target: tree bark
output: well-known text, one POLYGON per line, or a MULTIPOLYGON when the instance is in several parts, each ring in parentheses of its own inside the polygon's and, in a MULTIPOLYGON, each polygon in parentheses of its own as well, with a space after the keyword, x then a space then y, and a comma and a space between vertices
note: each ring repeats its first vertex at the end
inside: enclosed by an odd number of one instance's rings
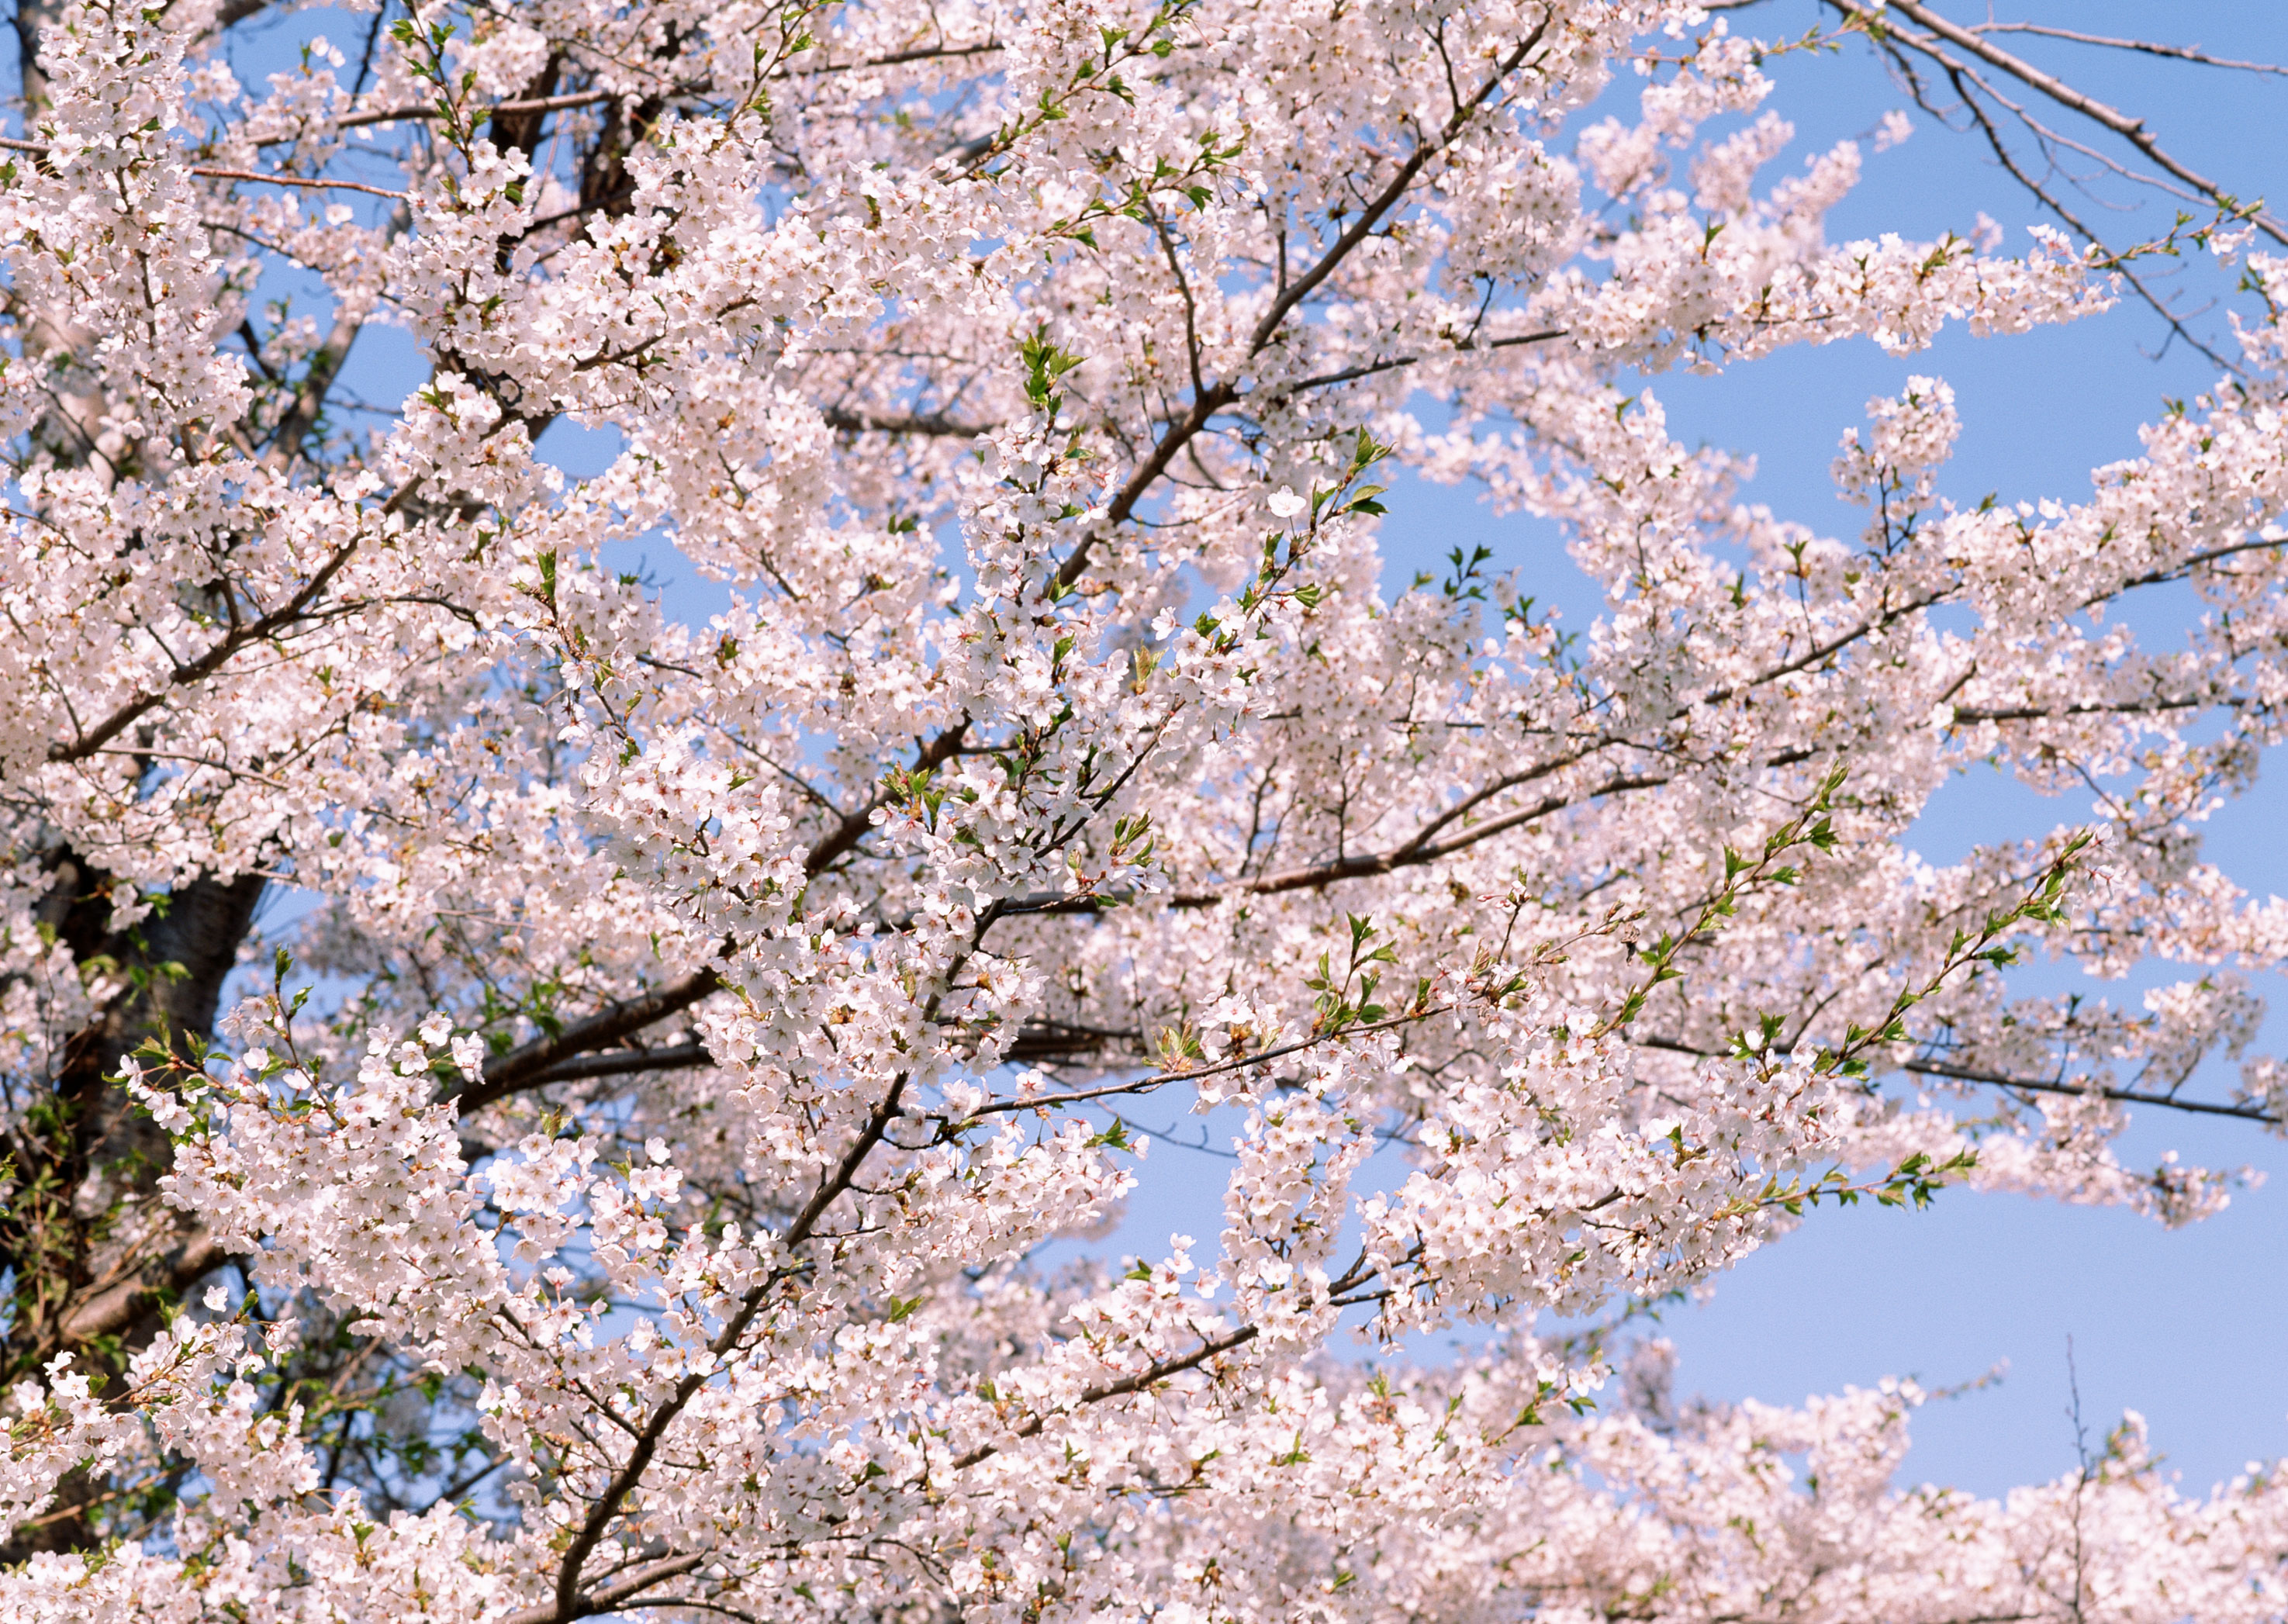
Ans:
MULTIPOLYGON (((225 979, 236 963, 267 881, 260 873, 196 879, 165 896, 147 917, 123 930, 112 926, 116 880, 65 848, 51 862, 55 883, 38 910, 38 922, 55 931, 83 970, 117 978, 122 986, 62 1048, 43 1097, 6 1136, 15 1184, 0 1213, 0 1265, 13 1275, 2 1369, 8 1382, 36 1375, 60 1353, 101 1382, 120 1377, 135 1351, 148 1344, 184 1292, 223 1262, 223 1254, 195 1216, 167 1207, 156 1189, 172 1158, 169 1137, 138 1108, 117 1079, 122 1058, 149 1040, 183 1054, 211 1038, 225 979)), ((41 1549, 74 1549, 91 1537, 86 1512, 93 1485, 68 1482, 64 1515, 23 1531, 0 1552, 0 1566, 41 1549)))

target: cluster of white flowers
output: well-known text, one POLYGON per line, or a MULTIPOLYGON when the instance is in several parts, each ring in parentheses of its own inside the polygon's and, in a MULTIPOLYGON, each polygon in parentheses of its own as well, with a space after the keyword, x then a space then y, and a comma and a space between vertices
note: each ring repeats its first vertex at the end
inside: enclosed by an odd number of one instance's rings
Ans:
MULTIPOLYGON (((394 4, 249 91, 227 66, 236 6, 52 7, 0 200, 12 490, 0 541, 0 1064, 7 1076, 5 1619, 32 1624, 568 1624, 576 1618, 1071 1620, 2279 1620, 2288 1501, 2268 1475, 2180 1499, 2128 1427, 2085 1472, 1998 1503, 1893 1485, 1914 1390, 1857 1392, 1796 1411, 1676 1409, 1658 1347, 1539 1336, 1536 1315, 1601 1316, 1704 1280, 1830 1199, 1918 1201, 1959 1182, 2197 1218, 2229 1177, 2115 1154, 2126 1116, 2248 1045, 2260 1010, 2235 971, 2288 962, 2288 907, 2255 903, 2198 856, 2197 823, 2288 732, 2288 261, 2248 257, 2247 370, 2157 426, 2076 505, 1955 507, 1938 494, 1958 426, 1947 384, 1920 376, 1846 437, 1835 477, 1867 527, 1830 539, 1739 503, 1735 463, 1682 446, 1625 376, 1854 337, 1912 353, 1950 323, 2010 332, 2104 307, 2106 270, 2054 234, 2013 258, 1968 235, 1831 243, 1823 219, 1861 173, 1850 143, 1768 183, 1788 140, 1753 44, 1684 0, 749 0, 394 4), (1585 638, 1561 632, 1518 577, 1385 583, 1375 535, 1393 462, 1562 525, 1609 604, 1585 638), (1112 1266, 1044 1248, 1104 1231, 1148 1167, 1117 1111, 1139 1097, 1235 1120, 1220 1235, 1112 1266), (1950 771, 1983 757, 2041 787, 2104 784, 2102 823, 1927 865, 1901 838, 1950 771), (286 968, 210 1026, 261 883, 300 888, 305 1003, 286 968), (340 385, 360 334, 391 323, 421 346, 428 377, 369 433, 340 385), (1999 966, 2032 950, 2109 978, 2151 958, 2186 967, 2141 1006, 2014 993, 1999 966), (663 537, 729 599, 703 626, 674 620, 605 550, 663 537), (1496 1339, 1453 1369, 1371 1373, 1329 1348, 1467 1319, 1496 1339), (2117 606, 2189 590, 2207 610, 2181 648, 2143 647, 2117 606), (576 479, 542 455, 553 424, 616 431, 609 466, 576 479), (321 313, 260 309, 276 285, 316 289, 321 313), (1598 98, 1643 71, 1633 123, 1598 98)), ((2288 1081, 2251 1058, 2235 1110, 2277 1126, 2288 1081)))

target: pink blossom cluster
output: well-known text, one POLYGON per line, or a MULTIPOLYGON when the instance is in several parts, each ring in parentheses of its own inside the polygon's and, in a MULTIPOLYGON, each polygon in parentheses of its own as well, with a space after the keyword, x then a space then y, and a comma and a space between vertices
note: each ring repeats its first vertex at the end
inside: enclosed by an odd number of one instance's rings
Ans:
MULTIPOLYGON (((176 931, 199 890, 255 875, 313 911, 244 944, 220 1026, 99 1058, 151 1146, 72 1187, 102 1258, 6 1399, 0 1520, 28 1540, 68 1505, 110 1538, 0 1568, 0 1617, 29 1624, 566 1624, 576 1618, 1045 1620, 2280 1620, 2288 1501, 2269 1473, 2181 1495, 2130 1422, 2083 1472, 1996 1501, 1895 1483, 1918 1390, 1897 1384, 1784 1410, 1682 1406, 1631 1319, 1842 1200, 1917 1203, 1960 1184, 2196 1220, 2227 1200, 2230 1173, 2124 1159, 2120 1132, 2256 1031, 2246 974, 2288 960, 2288 904, 2252 899, 2200 856, 2199 823, 2288 731, 2288 261, 2247 256, 2246 369, 2161 424, 2073 504, 1957 506, 1940 489, 1959 424, 1942 379, 1872 402, 1834 466, 1865 527, 1826 537, 1742 500, 1737 463, 1680 444, 1636 375, 1856 337, 1912 353, 1951 324, 2008 333, 2105 308, 2108 271, 2063 238, 1830 241, 1824 218, 1860 177, 1851 143, 1771 178, 1789 139, 1752 43, 1683 0, 767 0, 425 4, 250 87, 233 75, 230 9, 69 4, 46 15, 36 104, 0 180, 8 316, 0 424, 19 450, 0 541, 0 1054, 17 1136, 156 970, 74 946, 57 855, 109 877, 91 932, 176 931), (1560 525, 1607 605, 1577 632, 1477 563, 1402 591, 1376 546, 1392 466, 1560 525), (1219 1233, 1113 1264, 1083 1248, 1165 1163, 1120 1112, 1231 1122, 1219 1233), (1904 836, 1950 773, 1988 759, 2039 788, 2096 788, 2100 819, 1934 866, 1904 836), (425 381, 377 417, 346 406, 345 356, 393 332, 418 346, 425 381), (2103 981, 2151 960, 2182 970, 2139 1005, 2014 988, 2004 967, 2036 955, 2103 981), (695 624, 615 562, 647 542, 721 586, 728 606, 695 624), (1491 1338, 1451 1368, 1410 1367, 1398 1340, 1466 1321, 1491 1338), (2128 606, 2165 593, 2200 604, 2181 646, 2149 648, 2128 606), (608 465, 575 476, 543 453, 556 424, 614 432, 608 465), (101 1291, 169 1258, 179 1275, 139 1323, 101 1291), (287 275, 323 292, 315 313, 263 314, 287 275)), ((2288 1072, 2250 1058, 2229 1111, 2278 1127, 2288 1072)))

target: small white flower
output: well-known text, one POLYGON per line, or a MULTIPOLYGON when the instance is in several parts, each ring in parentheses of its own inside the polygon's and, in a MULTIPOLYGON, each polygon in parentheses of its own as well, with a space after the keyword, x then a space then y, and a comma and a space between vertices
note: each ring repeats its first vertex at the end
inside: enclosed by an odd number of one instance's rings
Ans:
POLYGON ((1267 499, 1267 505, 1272 512, 1283 520, 1291 519, 1304 511, 1307 503, 1289 487, 1283 486, 1267 499))

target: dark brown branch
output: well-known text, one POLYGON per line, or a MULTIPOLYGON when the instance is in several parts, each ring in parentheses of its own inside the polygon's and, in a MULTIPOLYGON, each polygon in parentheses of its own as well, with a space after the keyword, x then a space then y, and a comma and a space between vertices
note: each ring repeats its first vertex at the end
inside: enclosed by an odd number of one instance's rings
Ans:
POLYGON ((830 407, 822 408, 822 416, 829 427, 841 433, 877 432, 895 436, 903 435, 973 439, 990 432, 998 425, 967 423, 948 417, 941 413, 874 413, 830 407))
POLYGON ((116 880, 67 851, 53 864, 54 885, 37 913, 81 965, 109 959, 123 971, 124 986, 64 1046, 49 1084, 57 1109, 51 1120, 20 1119, 0 1138, 0 1153, 15 1164, 20 1186, 0 1212, 0 1265, 14 1271, 12 1328, 0 1379, 104 1337, 121 1343, 94 1356, 99 1370, 147 1342, 161 1306, 222 1261, 221 1252, 195 1215, 167 1209, 155 1183, 168 1163, 168 1140, 114 1078, 121 1057, 149 1041, 175 1054, 210 1037, 223 985, 250 931, 266 880, 260 873, 186 881, 140 923, 118 931, 109 928, 116 880))
MULTIPOLYGON (((1141 1391, 1177 1374, 1184 1373, 1253 1340, 1259 1334, 1257 1327, 1251 1325, 1205 1343, 1188 1354, 1156 1364, 1143 1371, 1081 1392, 1078 1402, 1082 1406, 1141 1391)), ((979 1446, 953 1459, 952 1470, 964 1470, 1003 1451, 1011 1442, 1037 1436, 1050 1417, 1037 1414, 1014 1428, 1004 1441, 979 1446)))
MULTIPOLYGON (((1696 702, 1697 706, 1716 706, 1810 667, 1880 628, 1886 628, 1906 616, 1942 602, 1947 594, 1933 593, 1907 601, 1862 621, 1824 643, 1814 643, 1803 655, 1767 669, 1743 682, 1710 689, 1696 702)), ((1680 707, 1673 715, 1682 717, 1695 707, 1680 707)))
POLYGON ((2117 1102, 2161 1107, 2197 1114, 2221 1116, 2276 1126, 2283 1125, 2283 1118, 2253 1105, 2233 1105, 2141 1090, 2082 1085, 2061 1081, 2029 1080, 1924 1059, 1905 1061, 1901 1069, 1912 1073, 1989 1085, 2007 1089, 2070 1096, 2100 1097, 2117 1102))
POLYGON ((579 1055, 607 1047, 690 1007, 725 985, 713 967, 702 967, 664 988, 617 1002, 591 1016, 566 1025, 559 1033, 527 1042, 486 1066, 482 1079, 457 1096, 460 1114, 466 1116, 503 1098, 558 1079, 560 1066, 579 1055))
POLYGON ((1370 201, 1358 219, 1344 232, 1331 249, 1274 300, 1251 337, 1251 353, 1260 353, 1295 307, 1307 298, 1372 232, 1402 197, 1427 163, 1450 145, 1482 106, 1495 95, 1505 80, 1521 65, 1545 34, 1551 19, 1545 12, 1543 21, 1500 61, 1466 103, 1455 109, 1434 139, 1418 146, 1388 184, 1370 201))
POLYGON ((2179 46, 2141 39, 2091 35, 2050 26, 2026 22, 1991 22, 1974 26, 1972 31, 1982 36, 1998 33, 2020 33, 2135 53, 2152 55, 2221 69, 2288 76, 2288 67, 2266 62, 2216 58, 2195 47, 2179 46))
MULTIPOLYGON (((1434 138, 1418 146, 1358 218, 1316 263, 1277 294, 1251 335, 1248 355, 1257 356, 1270 344, 1289 315, 1347 260, 1405 195, 1429 162, 1450 145, 1479 109, 1498 92, 1504 81, 1526 59, 1545 34, 1551 18, 1545 17, 1517 47, 1502 58, 1465 105, 1457 108, 1434 138)), ((1191 408, 1156 441, 1152 453, 1123 486, 1108 508, 1099 535, 1132 518, 1137 505, 1177 455, 1220 411, 1240 398, 1237 385, 1227 379, 1196 394, 1191 408)), ((1054 574, 1059 589, 1070 589, 1084 570, 1095 536, 1084 536, 1054 574)))
MULTIPOLYGON (((735 1348, 783 1276, 775 1272, 750 1292, 708 1347, 712 1357, 682 1379, 647 1421, 627 1458, 583 1522, 560 1562, 554 1612, 538 1616, 533 1624, 565 1624, 584 1615, 579 1583, 582 1567, 641 1479, 669 1427, 711 1378, 715 1367, 735 1348)), ((886 1089, 849 1149, 779 1239, 790 1255, 806 1244, 829 1207, 853 1185, 863 1163, 886 1136, 889 1123, 896 1119, 907 1079, 902 1074, 886 1089)))
MULTIPOLYGON (((2121 1103, 2153 1106, 2196 1114, 2218 1116, 2283 1127, 2284 1119, 2251 1105, 2232 1105, 2192 1099, 2150 1091, 2089 1085, 2057 1080, 2030 1079, 1925 1058, 1912 1058, 1900 1064, 1899 1069, 1910 1073, 1996 1087, 2004 1089, 2083 1097, 2096 1097, 2121 1103)), ((1640 1047, 1704 1059, 1721 1058, 1724 1053, 1675 1040, 1640 1035, 1631 1039, 1640 1047)))
MULTIPOLYGON (((1347 880, 1379 876, 1435 862, 1473 847, 1491 837, 1589 800, 1657 787, 1672 780, 1669 774, 1621 774, 1585 790, 1548 796, 1530 805, 1487 820, 1441 842, 1426 837, 1490 796, 1571 763, 1561 761, 1532 772, 1513 775, 1474 796, 1399 847, 1300 866, 1244 880, 1172 893, 1163 906, 1177 910, 1207 909, 1235 897, 1272 895, 1318 888, 1347 880)), ((1126 898, 1052 896, 1009 908, 1011 914, 1065 915, 1098 913, 1126 898)), ((1791 765, 1803 758, 1799 753, 1788 753, 1769 764, 1791 765)))
MULTIPOLYGON (((2126 115, 1930 10, 1917 0, 1889 0, 1885 13, 1876 13, 1853 0, 1827 0, 1834 7, 1863 27, 1879 29, 1925 50, 1927 44, 1901 32, 1889 19, 1904 16, 1927 30, 2125 140, 2157 167, 2192 189, 2220 210, 2237 214, 2244 205, 2213 181, 2184 165, 2162 148, 2143 121, 2126 115)), ((2274 241, 2288 246, 2288 233, 2268 215, 2259 212, 2249 218, 2274 241)))
POLYGON ((693 1571, 707 1560, 706 1556, 695 1554, 672 1557, 643 1565, 625 1576, 576 1596, 570 1611, 565 1611, 560 1601, 509 1614, 504 1624, 549 1624, 591 1616, 629 1604, 651 1586, 693 1571))
POLYGON ((1668 776, 1626 775, 1614 779, 1582 793, 1551 795, 1530 805, 1484 821, 1445 840, 1419 844, 1410 844, 1386 852, 1364 854, 1274 873, 1207 892, 1180 894, 1171 901, 1175 907, 1208 907, 1233 895, 1269 895, 1311 889, 1347 879, 1377 876, 1428 864, 1456 854, 1493 836, 1538 820, 1581 802, 1667 783, 1668 776))
MULTIPOLYGON (((1196 396, 1189 410, 1156 443, 1151 455, 1130 476, 1108 508, 1106 524, 1117 525, 1132 517, 1138 503, 1180 451, 1216 414, 1239 398, 1235 387, 1221 383, 1196 396)), ((1085 539, 1057 573, 1060 585, 1070 587, 1084 566, 1090 543, 1085 539)))
POLYGON ((1966 706, 1955 708, 1953 719, 1958 723, 2006 722, 2039 720, 2063 720, 2076 717, 2166 714, 2174 711, 2203 708, 2212 701, 2198 700, 2168 700, 2158 698, 2118 703, 2077 703, 2060 709, 2032 706, 1984 708, 1966 706))
MULTIPOLYGON (((361 534, 338 546, 299 591, 285 604, 258 619, 236 627, 195 661, 176 665, 169 674, 169 688, 186 686, 211 676, 243 648, 264 641, 297 622, 354 556, 363 540, 361 534)), ((51 744, 46 758, 53 764, 87 759, 165 699, 168 688, 143 691, 72 742, 51 744)), ((411 501, 418 482, 409 481, 396 491, 373 516, 386 517, 411 501)))
POLYGON ((273 172, 213 166, 192 165, 188 172, 203 178, 240 181, 313 190, 346 190, 404 202, 407 194, 356 181, 300 177, 273 172))
MULTIPOLYGON (((1279 392, 1280 399, 1307 390, 1331 386, 1422 362, 1427 356, 1412 353, 1361 364, 1330 374, 1318 376, 1285 385, 1279 392)), ((1460 355, 1548 341, 1569 336, 1567 329, 1548 329, 1541 331, 1470 344, 1456 343, 1451 353, 1460 355)))
MULTIPOLYGON (((305 441, 324 411, 327 400, 364 324, 364 315, 346 313, 338 315, 325 342, 311 359, 302 381, 294 390, 290 404, 274 426, 264 461, 274 471, 285 471, 300 456, 305 441)), ((402 204, 393 211, 385 237, 392 242, 410 227, 410 210, 402 204)))
MULTIPOLYGON (((482 1080, 457 1096, 464 1117, 512 1095, 571 1075, 560 1068, 576 1057, 610 1046, 696 1003, 725 986, 718 971, 710 965, 695 970, 669 986, 616 1002, 547 1036, 532 1040, 487 1065, 482 1080)), ((885 798, 878 791, 857 809, 848 813, 806 855, 806 874, 813 878, 824 872, 858 844, 885 798)), ((926 772, 958 754, 970 725, 966 717, 919 748, 912 772, 926 772)))
MULTIPOLYGON (((505 100, 481 109, 486 119, 522 115, 538 115, 603 104, 619 99, 624 92, 605 91, 505 100)), ((433 103, 374 110, 346 116, 337 122, 337 128, 345 129, 390 123, 433 121, 443 115, 433 103)))
POLYGON ((102 1338, 123 1335, 152 1312, 155 1304, 179 1298, 189 1287, 226 1261, 227 1254, 209 1231, 200 1227, 186 1234, 179 1245, 131 1276, 119 1280, 70 1310, 58 1327, 60 1344, 77 1347, 102 1338))
POLYGON ((712 1065, 712 1058, 703 1044, 689 1043, 658 1049, 615 1051, 560 1063, 530 1081, 528 1087, 592 1078, 695 1068, 712 1065))
POLYGON ((1026 1022, 1005 1053, 1005 1062, 1013 1065, 1052 1063, 1096 1054, 1113 1045, 1132 1045, 1140 1040, 1140 1033, 1045 1019, 1026 1022))
MULTIPOLYGON (((1117 1097, 1148 1094, 1172 1082, 1195 1083, 1205 1079, 1267 1065, 1339 1041, 1410 1027, 1450 1012, 1454 1005, 1440 1004, 1414 1009, 1380 1021, 1328 1029, 1298 1040, 1183 1070, 1156 1073, 1120 1082, 990 1101, 977 1107, 972 1118, 1050 1109, 1117 1097)), ((1142 1033, 1120 1034, 1140 1045, 1142 1033)))
MULTIPOLYGON (((886 797, 878 792, 854 811, 846 815, 833 831, 807 852, 805 865, 806 876, 814 877, 823 873, 856 845, 871 826, 872 814, 886 804, 886 797)), ((971 723, 965 715, 960 721, 920 746, 912 772, 919 775, 933 770, 960 753, 971 723)))
POLYGON ((845 63, 830 63, 787 71, 787 76, 798 78, 854 72, 871 71, 885 67, 932 60, 952 59, 997 53, 1006 48, 1000 43, 991 39, 965 46, 934 46, 888 53, 881 57, 845 63))

